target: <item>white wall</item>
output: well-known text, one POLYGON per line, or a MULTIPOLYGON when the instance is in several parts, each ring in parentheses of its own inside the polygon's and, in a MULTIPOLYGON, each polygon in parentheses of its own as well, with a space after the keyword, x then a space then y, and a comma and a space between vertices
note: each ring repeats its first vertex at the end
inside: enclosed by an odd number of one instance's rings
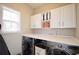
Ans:
MULTIPOLYGON (((13 33, 4 33, 2 34, 5 41, 11 54, 14 55, 18 53, 22 52, 22 38, 21 34, 22 33, 25 33, 30 32, 30 18, 32 13, 32 9, 30 8, 31 7, 25 4, 23 4, 17 3, 19 4, 12 3, 14 4, 10 4, 6 3, 8 4, 0 4, 0 6, 4 6, 15 10, 20 12, 21 13, 21 33, 13 33)), ((0 20, 1 20, 1 19, 0 18, 0 20)))
POLYGON ((76 4, 77 12, 76 11, 77 15, 77 24, 76 33, 76 37, 79 38, 79 4, 76 4))

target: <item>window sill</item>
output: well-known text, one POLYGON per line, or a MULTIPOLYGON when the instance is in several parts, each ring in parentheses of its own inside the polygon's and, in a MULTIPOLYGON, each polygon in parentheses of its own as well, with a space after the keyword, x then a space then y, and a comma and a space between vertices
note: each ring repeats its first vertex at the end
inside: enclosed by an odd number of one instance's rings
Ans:
POLYGON ((21 34, 21 32, 1 32, 1 34, 15 34, 16 33, 17 34, 21 34))

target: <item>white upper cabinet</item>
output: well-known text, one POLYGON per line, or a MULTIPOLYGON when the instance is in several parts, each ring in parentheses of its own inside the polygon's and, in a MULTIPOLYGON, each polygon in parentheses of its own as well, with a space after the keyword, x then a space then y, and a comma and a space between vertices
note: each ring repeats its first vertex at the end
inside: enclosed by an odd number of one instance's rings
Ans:
POLYGON ((75 28, 76 26, 76 9, 74 4, 70 4, 72 5, 66 5, 68 6, 61 7, 61 24, 62 22, 61 27, 64 28, 75 28))
POLYGON ((41 14, 37 14, 32 16, 31 17, 31 28, 41 28, 41 24, 42 16, 41 14))
POLYGON ((76 10, 74 9, 76 9, 74 4, 70 4, 72 5, 66 5, 66 6, 54 9, 51 11, 52 16, 51 18, 51 22, 50 25, 51 23, 51 28, 76 28, 76 10))
POLYGON ((51 10, 48 11, 48 12, 37 14, 31 17, 31 28, 43 28, 45 26, 41 25, 44 24, 46 26, 51 25, 47 28, 76 28, 76 11, 75 4, 71 4, 69 5, 68 5, 58 8, 51 10), (45 22, 46 22, 46 23, 45 24, 45 22), (42 27, 42 26, 43 26, 43 27, 42 27))
POLYGON ((61 24, 60 21, 61 23, 61 9, 59 8, 55 8, 57 9, 51 10, 51 17, 50 24, 50 28, 60 28, 61 24))

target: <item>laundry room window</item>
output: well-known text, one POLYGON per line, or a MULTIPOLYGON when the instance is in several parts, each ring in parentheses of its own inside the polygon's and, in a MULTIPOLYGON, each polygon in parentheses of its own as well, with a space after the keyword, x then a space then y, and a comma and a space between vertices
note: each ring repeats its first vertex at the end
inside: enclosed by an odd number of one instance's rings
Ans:
POLYGON ((2 15, 3 13, 2 18, 2 31, 5 32, 20 32, 20 12, 14 10, 6 7, 3 7, 3 8, 2 12, 3 10, 2 15))

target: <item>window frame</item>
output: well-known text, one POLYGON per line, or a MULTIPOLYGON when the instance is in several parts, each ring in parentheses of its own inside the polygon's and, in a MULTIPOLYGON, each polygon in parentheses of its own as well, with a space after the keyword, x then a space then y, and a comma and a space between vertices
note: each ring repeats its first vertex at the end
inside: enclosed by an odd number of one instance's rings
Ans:
MULTIPOLYGON (((11 31, 5 31, 3 27, 2 28, 2 33, 20 33, 21 31, 21 13, 20 12, 10 8, 3 6, 2 9, 2 26, 4 26, 4 22, 16 23, 17 25, 18 27, 19 25, 18 29, 13 31, 11 28, 11 31), (19 15, 19 21, 18 22, 16 21, 9 20, 7 19, 3 19, 3 11, 5 10, 9 10, 7 11, 12 12, 19 15)), ((12 25, 13 24, 9 25, 12 26, 12 25)))

